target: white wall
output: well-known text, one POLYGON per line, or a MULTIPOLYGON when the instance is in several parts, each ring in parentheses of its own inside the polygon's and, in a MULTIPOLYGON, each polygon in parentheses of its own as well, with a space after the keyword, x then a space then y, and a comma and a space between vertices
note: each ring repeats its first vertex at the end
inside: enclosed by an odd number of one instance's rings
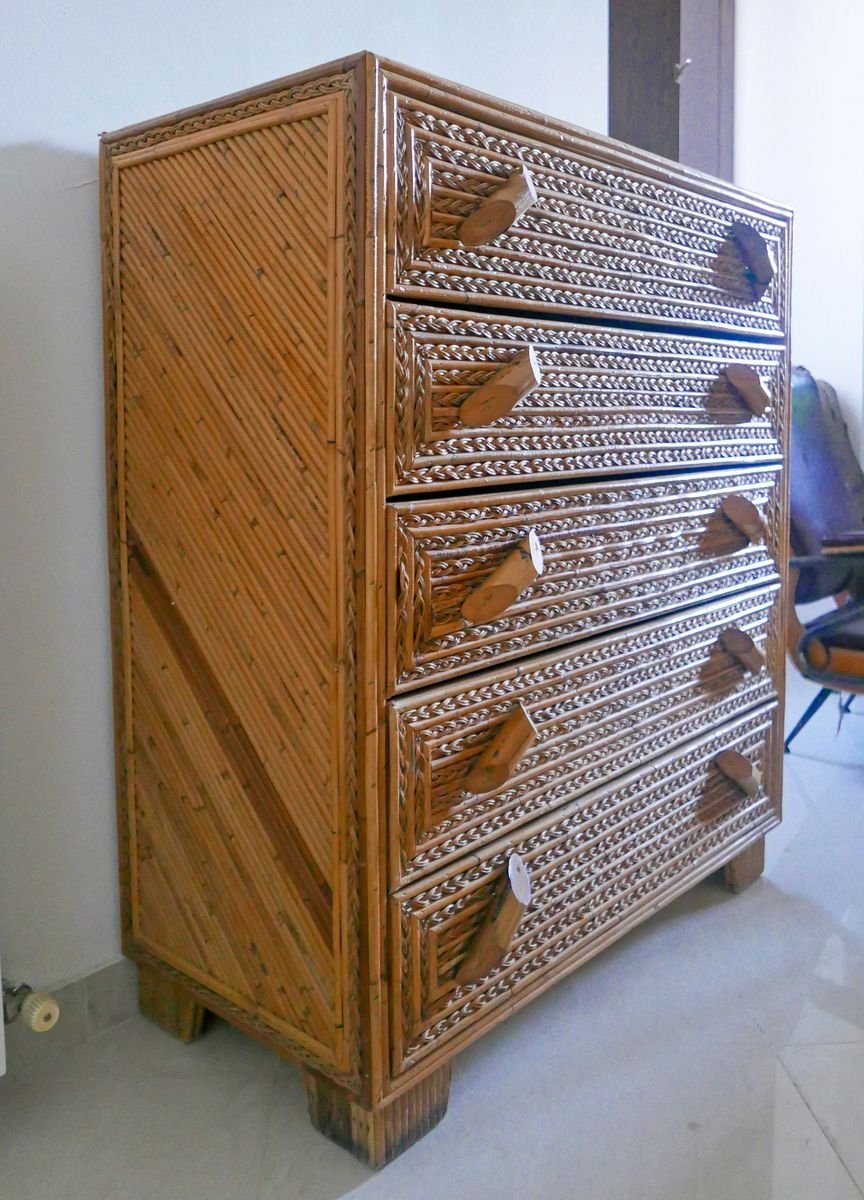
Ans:
POLYGON ((463 0, 459 5, 407 5, 402 1, 303 0, 81 0, 63 5, 42 0, 5 0, 0 41, 3 104, 0 108, 0 940, 7 975, 49 987, 104 965, 119 956, 114 838, 112 747, 105 539, 96 152, 97 134, 366 48, 597 130, 606 129, 607 0, 546 0, 532 7, 516 0, 463 0))
POLYGON ((740 185, 762 192, 794 209, 792 316, 792 360, 835 384, 855 442, 860 446, 864 419, 864 141, 864 0, 738 0, 736 18, 735 176, 740 185))

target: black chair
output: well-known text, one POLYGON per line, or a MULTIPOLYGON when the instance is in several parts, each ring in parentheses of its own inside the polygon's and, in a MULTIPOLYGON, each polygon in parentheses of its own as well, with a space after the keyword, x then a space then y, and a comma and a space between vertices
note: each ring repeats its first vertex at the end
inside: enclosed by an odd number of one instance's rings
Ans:
POLYGON ((849 693, 841 708, 841 721, 856 695, 864 693, 864 472, 852 448, 833 387, 817 381, 803 367, 793 369, 791 396, 791 549, 787 622, 787 647, 793 662, 804 677, 823 685, 784 743, 787 753, 794 738, 833 693, 849 693), (831 612, 802 625, 795 606, 833 597, 837 606, 831 612))

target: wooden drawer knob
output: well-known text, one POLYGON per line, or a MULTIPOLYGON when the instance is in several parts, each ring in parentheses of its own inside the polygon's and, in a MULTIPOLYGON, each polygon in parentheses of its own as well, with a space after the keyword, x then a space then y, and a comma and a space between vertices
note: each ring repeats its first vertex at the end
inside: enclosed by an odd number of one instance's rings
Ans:
POLYGON ((461 607, 461 613, 466 622, 472 625, 479 625, 495 619, 503 613, 533 581, 542 574, 544 565, 542 547, 536 533, 532 530, 494 571, 466 598, 461 607))
POLYGON ((496 891, 482 924, 471 944, 467 954, 456 975, 456 983, 463 984, 473 982, 487 975, 505 956, 511 944, 523 915, 530 903, 531 897, 531 884, 527 868, 521 857, 515 853, 510 855, 504 880, 496 891))
POLYGON ((730 628, 722 632, 719 639, 723 649, 739 662, 747 671, 754 675, 763 672, 766 664, 764 656, 748 634, 738 628, 730 628))
POLYGON ((754 416, 761 416, 770 404, 770 397, 765 389, 757 372, 754 368, 743 364, 732 364, 721 371, 728 385, 754 416))
POLYGON ((770 284, 775 274, 775 268, 768 243, 753 227, 743 221, 732 224, 731 235, 742 259, 756 300, 760 299, 770 284))
POLYGON ((464 219, 459 229, 459 239, 465 245, 471 247, 479 246, 489 242, 512 226, 537 200, 537 193, 528 169, 522 166, 510 175, 507 181, 490 196, 472 213, 464 219))
POLYGON ((489 380, 465 399, 459 408, 459 420, 464 427, 475 427, 486 425, 510 413, 518 401, 531 393, 541 382, 541 373, 535 350, 531 347, 518 354, 512 361, 504 366, 489 380))
POLYGON ((463 786, 467 792, 478 794, 488 793, 501 787, 511 776, 515 766, 527 750, 537 740, 538 732, 524 706, 520 701, 501 725, 490 743, 475 762, 463 786))
POLYGON ((752 543, 757 543, 764 539, 764 526, 760 512, 752 502, 742 495, 733 493, 725 497, 721 503, 721 510, 725 517, 752 543))
POLYGON ((762 774, 745 756, 734 750, 724 750, 714 758, 714 764, 721 772, 725 776, 750 797, 755 797, 758 793, 762 784, 762 774))

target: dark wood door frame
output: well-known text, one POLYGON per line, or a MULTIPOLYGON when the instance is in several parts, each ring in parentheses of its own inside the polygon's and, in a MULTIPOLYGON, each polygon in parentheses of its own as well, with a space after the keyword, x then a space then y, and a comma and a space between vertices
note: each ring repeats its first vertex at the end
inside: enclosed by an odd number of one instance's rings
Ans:
POLYGON ((609 132, 612 136, 719 177, 731 179, 733 174, 734 30, 734 0, 609 0, 609 132))

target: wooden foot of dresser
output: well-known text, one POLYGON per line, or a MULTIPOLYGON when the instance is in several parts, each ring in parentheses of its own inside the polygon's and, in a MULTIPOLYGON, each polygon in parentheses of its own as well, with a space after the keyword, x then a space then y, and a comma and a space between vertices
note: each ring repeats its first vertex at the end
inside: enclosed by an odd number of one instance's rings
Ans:
POLYGON ((201 1035, 206 1011, 174 978, 148 965, 139 965, 138 988, 140 1013, 183 1043, 191 1043, 201 1035))
POLYGON ((452 1068, 448 1063, 381 1108, 370 1110, 359 1104, 335 1084, 314 1072, 303 1071, 311 1123, 329 1138, 350 1151, 363 1162, 373 1168, 383 1167, 424 1136, 443 1118, 447 1109, 452 1068))
POLYGON ((739 893, 746 889, 762 875, 764 868, 765 840, 762 836, 724 866, 724 881, 727 888, 734 893, 739 893))

